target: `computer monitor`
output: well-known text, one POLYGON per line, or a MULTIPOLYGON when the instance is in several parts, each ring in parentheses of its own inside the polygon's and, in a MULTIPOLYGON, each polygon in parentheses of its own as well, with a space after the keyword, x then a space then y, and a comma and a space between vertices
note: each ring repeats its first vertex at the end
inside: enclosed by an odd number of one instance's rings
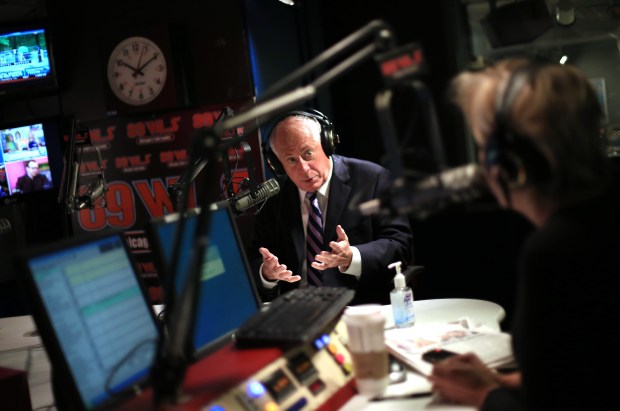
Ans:
MULTIPOLYGON (((226 201, 212 205, 207 244, 201 270, 201 280, 194 326, 193 343, 193 352, 187 353, 189 358, 196 360, 226 343, 239 326, 260 309, 260 299, 257 292, 233 214, 226 201)), ((151 220, 147 227, 159 272, 163 272, 164 276, 173 275, 174 289, 173 300, 179 300, 184 281, 187 277, 190 263, 196 245, 195 236, 200 210, 194 209, 186 213, 183 232, 180 238, 181 246, 176 270, 170 270, 176 232, 180 225, 178 213, 151 220)), ((168 278, 163 278, 163 282, 167 283, 168 278)), ((172 291, 164 290, 166 294, 172 291)))
POLYGON ((160 332, 153 312, 143 288, 123 236, 119 233, 107 233, 67 239, 24 252, 17 257, 18 266, 23 274, 29 299, 33 306, 33 316, 52 365, 54 393, 59 409, 100 410, 127 399, 149 383, 149 376, 156 354, 160 332))

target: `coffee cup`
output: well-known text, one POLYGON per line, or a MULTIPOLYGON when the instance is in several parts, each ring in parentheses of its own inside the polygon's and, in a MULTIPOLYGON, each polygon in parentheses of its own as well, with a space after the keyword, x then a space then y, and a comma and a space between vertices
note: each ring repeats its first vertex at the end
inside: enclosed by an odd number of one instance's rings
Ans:
POLYGON ((385 317, 380 305, 369 304, 367 305, 351 306, 346 308, 343 315, 343 320, 346 326, 348 338, 348 347, 351 355, 357 390, 360 395, 372 398, 382 396, 388 384, 388 353, 384 337, 385 317))

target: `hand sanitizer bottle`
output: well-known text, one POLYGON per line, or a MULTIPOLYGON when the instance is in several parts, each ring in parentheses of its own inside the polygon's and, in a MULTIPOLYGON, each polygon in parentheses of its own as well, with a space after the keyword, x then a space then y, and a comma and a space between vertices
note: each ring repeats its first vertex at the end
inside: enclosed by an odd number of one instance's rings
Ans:
POLYGON ((391 304, 396 328, 409 327, 415 323, 414 304, 414 298, 412 289, 406 285, 405 278, 401 271, 401 262, 399 261, 388 265, 389 270, 393 268, 396 270, 396 274, 394 278, 394 284, 395 288, 391 291, 390 296, 391 304))

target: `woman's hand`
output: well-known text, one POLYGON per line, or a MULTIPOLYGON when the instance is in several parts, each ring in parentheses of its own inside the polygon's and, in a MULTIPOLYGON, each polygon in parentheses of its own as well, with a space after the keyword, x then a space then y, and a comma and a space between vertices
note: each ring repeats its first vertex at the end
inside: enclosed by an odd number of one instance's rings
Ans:
POLYGON ((489 392, 501 385, 498 379, 498 375, 492 370, 485 366, 475 354, 468 353, 463 355, 457 355, 450 357, 435 364, 429 379, 433 386, 433 391, 441 395, 443 399, 460 404, 469 405, 480 408, 489 392))

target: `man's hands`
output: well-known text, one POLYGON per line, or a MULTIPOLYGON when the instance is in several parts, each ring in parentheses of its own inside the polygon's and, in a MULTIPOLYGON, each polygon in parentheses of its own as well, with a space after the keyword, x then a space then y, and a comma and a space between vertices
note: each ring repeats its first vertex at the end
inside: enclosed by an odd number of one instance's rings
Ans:
POLYGON ((265 279, 273 281, 282 280, 280 281, 295 282, 301 280, 301 276, 297 275, 293 275, 292 271, 287 269, 286 265, 279 264, 278 259, 275 255, 270 252, 267 248, 262 247, 258 249, 263 258, 262 274, 265 279))
POLYGON ((329 245, 332 250, 332 252, 323 251, 315 256, 316 261, 312 263, 312 267, 319 270, 324 270, 328 268, 335 268, 340 267, 344 272, 348 269, 352 261, 353 255, 347 236, 342 226, 338 225, 336 228, 337 238, 338 241, 332 241, 329 245))
MULTIPOLYGON (((312 263, 312 267, 321 270, 338 267, 345 271, 349 268, 353 257, 353 253, 349 244, 347 235, 342 227, 339 224, 336 229, 338 239, 329 243, 332 252, 323 251, 315 256, 316 261, 312 263)), ((263 258, 262 275, 267 280, 273 281, 282 280, 280 281, 295 282, 301 280, 300 275, 295 275, 283 264, 279 264, 278 258, 266 248, 262 247, 258 249, 263 258)))

